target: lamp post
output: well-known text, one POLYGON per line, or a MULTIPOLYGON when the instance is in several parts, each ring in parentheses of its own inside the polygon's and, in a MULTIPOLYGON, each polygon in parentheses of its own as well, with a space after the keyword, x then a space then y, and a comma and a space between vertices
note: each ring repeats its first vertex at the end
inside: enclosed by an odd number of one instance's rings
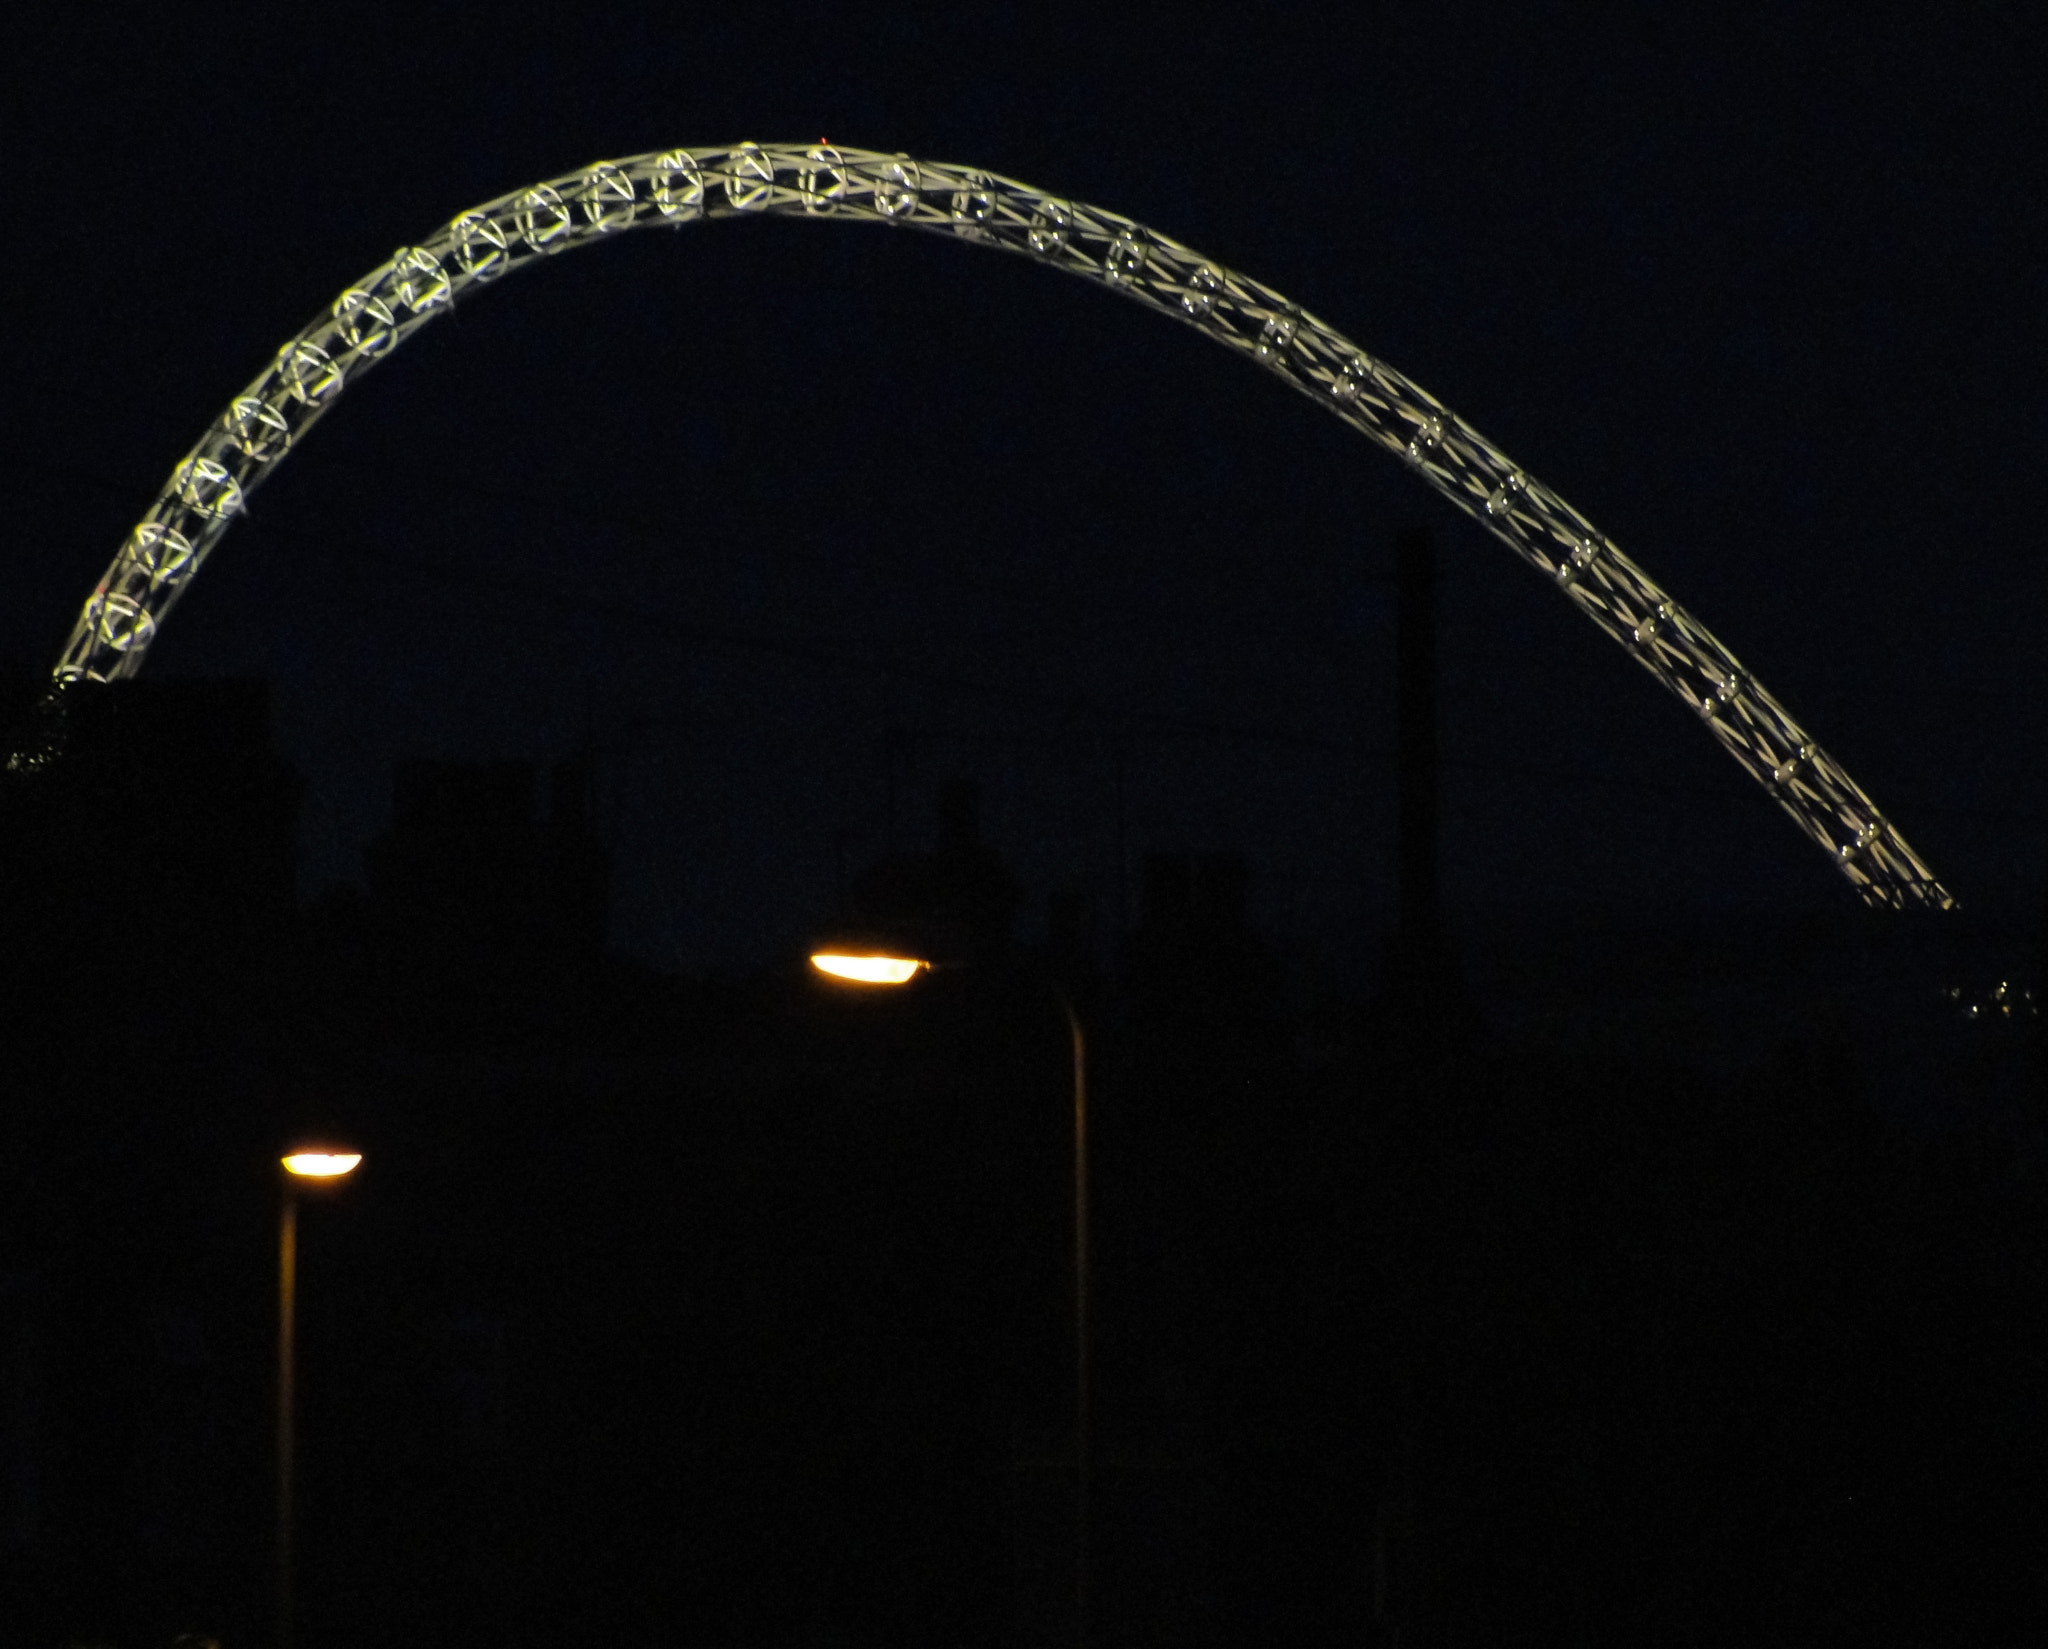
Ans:
MULTIPOLYGON (((1090 1279, 1087 1072, 1086 1040, 1082 1022, 1069 994, 1056 982, 1050 982, 1068 1026, 1072 1065, 1072 1208, 1073 1416, 1075 1459, 1075 1535, 1073 1591, 1077 1645, 1084 1649, 1089 1636, 1090 1398, 1090 1279)), ((825 975, 858 986, 901 986, 933 968, 929 960, 874 950, 820 950, 809 957, 812 967, 825 975)))
POLYGON ((293 1649, 295 1620, 293 1551, 295 1438, 295 1328, 298 1201, 302 1184, 326 1186, 351 1173, 362 1162, 359 1153, 297 1150, 280 1159, 285 1172, 280 1203, 278 1358, 276 1405, 276 1649, 293 1649))

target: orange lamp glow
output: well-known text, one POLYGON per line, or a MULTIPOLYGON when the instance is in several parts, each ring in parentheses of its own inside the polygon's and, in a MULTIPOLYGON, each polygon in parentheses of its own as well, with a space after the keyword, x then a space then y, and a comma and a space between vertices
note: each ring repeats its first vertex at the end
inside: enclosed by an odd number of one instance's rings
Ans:
POLYGON ((810 961, 814 968, 833 977, 861 984, 900 985, 908 982, 918 973, 929 968, 929 963, 921 959, 876 954, 858 955, 829 952, 812 954, 810 961))
POLYGON ((333 1178, 348 1174, 358 1166, 363 1158, 358 1153, 298 1152, 281 1158, 284 1168, 293 1175, 317 1178, 333 1178))

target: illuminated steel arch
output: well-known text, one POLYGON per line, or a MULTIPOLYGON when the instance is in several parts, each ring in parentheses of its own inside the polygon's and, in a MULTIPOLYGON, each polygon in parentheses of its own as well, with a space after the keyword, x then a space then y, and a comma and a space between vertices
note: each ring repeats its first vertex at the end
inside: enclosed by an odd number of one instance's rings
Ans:
POLYGON ((343 390, 467 293, 538 259, 631 230, 749 213, 879 220, 1019 254, 1091 280, 1170 316, 1252 359, 1403 461, 1554 584, 1595 624, 1684 702, 1874 905, 1951 907, 1952 898, 1863 792, 1720 643, 1584 517, 1415 384, 1279 294, 1127 218, 974 169, 852 149, 745 143, 733 148, 681 149, 597 164, 471 209, 352 284, 236 398, 180 463, 87 602, 54 670, 58 684, 134 675, 167 614, 248 498, 343 390))

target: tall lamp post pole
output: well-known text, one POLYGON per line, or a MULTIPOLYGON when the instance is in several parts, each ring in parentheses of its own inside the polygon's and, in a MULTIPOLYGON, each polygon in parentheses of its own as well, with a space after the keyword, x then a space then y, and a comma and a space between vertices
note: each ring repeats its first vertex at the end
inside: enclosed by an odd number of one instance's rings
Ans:
MULTIPOLYGON (((1052 987, 1068 1026, 1072 1061, 1072 1132, 1073 1389, 1075 1547, 1073 1561, 1073 1601, 1077 1645, 1085 1649, 1090 1629, 1090 1470, 1091 1466, 1090 1223, 1086 1038, 1080 1017, 1068 993, 1056 983, 1052 987)), ((819 972, 857 985, 892 986, 907 984, 932 966, 927 960, 889 954, 822 951, 813 954, 809 961, 819 972)))
POLYGON ((279 1293, 275 1443, 276 1472, 275 1529, 276 1649, 294 1649, 293 1556, 292 1552, 295 1414, 295 1338, 297 1195, 294 1183, 287 1179, 281 1199, 279 1238, 279 1293))
POLYGON ((286 1174, 280 1200, 278 1349, 275 1433, 276 1466, 275 1559, 276 1649, 295 1649, 295 1618, 293 1539, 295 1515, 295 1459, 297 1214, 301 1181, 328 1183, 350 1173, 361 1163, 360 1154, 298 1151, 281 1158, 286 1174))
POLYGON ((1091 1468, 1090 1265, 1090 1228, 1086 1045, 1081 1019, 1065 989, 1055 986, 1070 1032, 1073 1074, 1073 1212, 1074 1414, 1076 1470, 1074 1596, 1077 1644, 1084 1649, 1089 1639, 1090 1475, 1091 1468))

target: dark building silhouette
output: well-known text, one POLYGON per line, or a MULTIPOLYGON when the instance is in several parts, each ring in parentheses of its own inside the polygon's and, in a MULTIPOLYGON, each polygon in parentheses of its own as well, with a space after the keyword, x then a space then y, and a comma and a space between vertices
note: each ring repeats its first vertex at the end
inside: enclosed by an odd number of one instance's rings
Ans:
POLYGON ((367 1035, 393 1034, 422 1047, 441 1039, 510 1039, 527 1043, 587 1034, 625 981, 608 950, 610 860, 593 820, 591 759, 580 754, 544 770, 529 762, 422 760, 401 763, 394 774, 392 823, 365 848, 367 896, 340 888, 323 897, 315 913, 313 945, 367 1035))
MULTIPOLYGON (((268 686, 257 681, 157 679, 73 688, 63 696, 64 740, 43 742, 44 760, 0 776, 0 1432, 0 1634, 7 1642, 131 1641, 221 1619, 247 1587, 251 1530, 236 1490, 257 1446, 234 1422, 247 1400, 242 1369, 217 1332, 223 1294, 196 1255, 195 1230, 233 1225, 250 1161, 262 1162, 265 1069, 281 1038, 276 981, 294 935, 299 780, 272 742, 268 686)), ((16 679, 11 732, 43 686, 16 679)))
MULTIPOLYGON (((850 907, 971 937, 997 954, 888 996, 829 995, 798 965, 745 981, 633 980, 602 954, 605 874, 585 765, 413 764, 370 860, 371 890, 292 920, 290 781, 247 694, 167 685, 80 700, 74 759, 2 786, 10 998, 0 1122, 0 1643, 263 1641, 275 1183, 267 1131, 287 1099, 363 1118, 368 1161, 354 1200, 306 1211, 304 1322, 307 1604, 334 1642, 1067 1642, 1070 1047, 1045 971, 1006 944, 1018 890, 954 786, 929 849, 882 860, 848 890, 850 907)), ((1058 898, 1045 960, 1089 1016, 1096 1642, 1627 1640, 1644 1629, 1780 1636, 1999 1640, 1990 1611, 2039 1606, 2025 1506, 2039 1503, 2040 1134, 2000 1133, 2032 1026, 2001 969, 1876 1033, 1826 1009, 1884 960, 1862 930, 1747 939, 1670 922, 1475 930, 1466 955, 1490 1011, 1466 1036, 1353 1038, 1310 1067, 1283 1033, 1242 856, 1155 853, 1116 982, 1084 992, 1086 907, 1058 898), (1941 1130, 1882 1108, 1911 1047, 1941 1130)), ((1912 947, 1886 965, 1930 983, 1912 947)))
POLYGON ((0 924, 23 987, 92 975, 104 984, 141 974, 159 981, 153 1000, 184 996, 178 981, 215 977, 281 935, 294 910, 300 781, 272 742, 269 685, 253 680, 153 679, 74 689, 65 696, 66 744, 59 760, 10 776, 0 795, 0 848, 10 872, 0 883, 0 924))
POLYGON ((1087 888, 1078 882, 1069 882, 1053 889, 1046 899, 1045 962, 1051 974, 1072 996, 1092 1002, 1100 986, 1095 957, 1095 904, 1087 888))
POLYGON ((407 761, 395 769, 393 823, 364 851, 372 906, 383 920, 420 940, 468 950, 542 950, 588 958, 603 950, 608 914, 609 862, 593 826, 590 758, 583 755, 555 764, 548 772, 546 813, 537 808, 540 776, 532 762, 407 761))
POLYGON ((1008 946, 1020 894, 1017 883, 999 855, 980 837, 980 787, 970 780, 953 779, 940 788, 936 835, 931 849, 883 856, 856 877, 848 891, 846 918, 853 924, 901 934, 924 943, 928 950, 989 954, 1008 946))
POLYGON ((1144 858, 1137 925, 1124 947, 1122 982, 1130 1013, 1136 1021, 1214 1030, 1267 1022, 1276 1007, 1276 970, 1269 949, 1249 926, 1247 907, 1250 873, 1245 856, 1235 853, 1190 854, 1155 850, 1144 858))

